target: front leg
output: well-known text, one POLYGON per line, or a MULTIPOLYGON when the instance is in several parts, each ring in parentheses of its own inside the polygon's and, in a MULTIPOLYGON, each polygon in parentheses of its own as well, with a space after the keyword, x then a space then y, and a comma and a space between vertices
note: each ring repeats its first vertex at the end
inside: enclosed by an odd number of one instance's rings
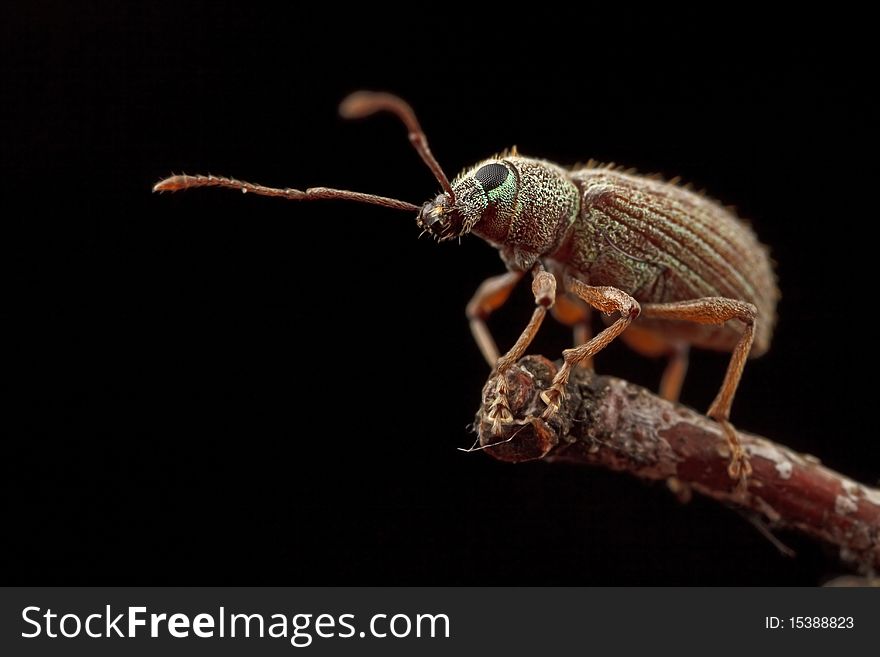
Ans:
POLYGON ((513 289, 523 276, 525 272, 509 272, 486 279, 479 287, 466 307, 466 313, 474 339, 477 345, 490 367, 494 368, 499 358, 497 346, 487 326, 486 321, 490 315, 507 301, 513 289))
POLYGON ((553 380, 552 386, 541 394, 541 398, 548 405, 541 418, 547 419, 557 412, 561 404, 572 368, 592 357, 616 338, 640 315, 640 304, 628 294, 614 287, 596 287, 587 285, 576 279, 569 278, 565 281, 567 288, 591 306, 606 314, 618 312, 620 316, 614 323, 584 344, 563 352, 564 363, 553 380))
POLYGON ((536 307, 529 322, 514 345, 505 355, 498 359, 483 391, 484 408, 488 409, 486 417, 491 422, 493 435, 500 436, 504 425, 512 423, 513 419, 509 406, 506 373, 524 354, 537 333, 546 315, 548 308, 553 305, 556 294, 556 278, 538 263, 533 269, 533 281, 532 286, 536 307))

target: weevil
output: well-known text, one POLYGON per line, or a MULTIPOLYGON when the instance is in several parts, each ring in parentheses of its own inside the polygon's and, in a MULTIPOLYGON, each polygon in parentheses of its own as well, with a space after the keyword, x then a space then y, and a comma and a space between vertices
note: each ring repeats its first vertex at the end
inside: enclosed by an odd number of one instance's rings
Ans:
POLYGON ((331 188, 279 189, 214 175, 176 175, 156 183, 154 192, 214 186, 294 200, 342 199, 417 213, 417 226, 441 242, 473 233, 498 249, 508 272, 485 280, 465 309, 475 341, 493 371, 483 392, 485 415, 497 437, 514 420, 508 404, 505 373, 524 355, 548 312, 575 329, 575 347, 563 351, 563 363, 549 388, 540 395, 546 406, 540 419, 546 420, 559 410, 572 367, 590 365, 592 357, 618 337, 639 354, 669 357, 660 385, 661 396, 676 401, 685 377, 690 346, 732 353, 720 390, 706 413, 721 425, 730 447, 729 476, 744 483, 752 469, 730 421, 731 406, 747 359, 767 352, 772 337, 779 294, 768 251, 749 226, 721 204, 674 182, 596 164, 568 169, 545 160, 521 156, 515 149, 477 163, 450 182, 429 148, 428 141, 410 105, 392 94, 358 91, 344 100, 339 111, 345 118, 361 118, 383 110, 396 115, 407 127, 409 139, 442 188, 438 196, 420 206, 388 197, 331 188), (506 302, 515 285, 530 273, 536 308, 517 342, 501 357, 487 326, 488 316, 506 302), (593 337, 589 329, 591 308, 605 314, 605 328, 593 337))

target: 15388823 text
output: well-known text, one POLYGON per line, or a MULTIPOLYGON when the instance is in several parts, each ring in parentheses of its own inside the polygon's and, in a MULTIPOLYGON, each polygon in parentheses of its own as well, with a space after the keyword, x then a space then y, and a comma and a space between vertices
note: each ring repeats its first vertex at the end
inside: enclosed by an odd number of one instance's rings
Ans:
POLYGON ((854 617, 850 616, 792 616, 787 618, 782 618, 775 616, 765 616, 765 629, 854 629, 854 617))

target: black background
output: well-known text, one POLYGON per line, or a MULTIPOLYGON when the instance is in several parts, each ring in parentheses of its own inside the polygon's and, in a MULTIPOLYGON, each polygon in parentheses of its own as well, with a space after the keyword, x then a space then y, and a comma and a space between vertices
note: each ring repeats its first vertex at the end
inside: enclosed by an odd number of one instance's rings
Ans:
MULTIPOLYGON (((169 172, 218 173, 278 186, 337 186, 423 202, 437 187, 391 117, 344 123, 335 112, 339 99, 359 87, 395 91, 416 107, 439 160, 450 174, 514 143, 522 152, 570 164, 592 158, 683 177, 738 209, 772 248, 784 294, 772 352, 749 364, 734 407, 735 424, 810 453, 862 481, 877 482, 876 428, 863 420, 871 391, 852 377, 872 359, 860 268, 871 261, 872 241, 858 232, 873 222, 870 137, 874 107, 864 97, 870 71, 853 24, 822 17, 706 16, 670 7, 661 15, 554 7, 552 14, 438 5, 398 16, 370 10, 258 7, 239 3, 27 5, 3 29, 3 202, 14 274, 6 310, 11 361, 10 432, 4 447, 6 581, 33 584, 816 584, 841 570, 833 552, 790 534, 781 535, 801 556, 787 560, 740 515, 699 498, 683 507, 664 489, 601 471, 538 464, 506 465, 479 454, 462 454, 487 370, 470 336, 462 309, 480 280, 503 270, 495 252, 476 238, 439 246, 423 238, 406 213, 341 203, 297 204, 213 190, 158 196, 149 187, 169 172)), ((717 391, 727 360, 719 354, 695 353, 683 401, 704 409, 717 391)), ((663 367, 614 344, 597 361, 600 369, 655 387, 663 367)), ((510 345, 531 311, 525 285, 491 323, 501 345, 510 345)), ((551 356, 567 345, 568 332, 550 322, 533 349, 551 356)))

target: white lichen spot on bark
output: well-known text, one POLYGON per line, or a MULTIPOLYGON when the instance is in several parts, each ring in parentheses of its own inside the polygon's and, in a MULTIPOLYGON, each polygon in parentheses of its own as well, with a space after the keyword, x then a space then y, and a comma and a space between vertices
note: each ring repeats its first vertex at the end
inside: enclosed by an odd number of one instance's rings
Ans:
POLYGON ((794 463, 799 461, 798 457, 788 450, 780 448, 765 441, 757 441, 745 448, 750 457, 761 457, 773 463, 774 467, 780 478, 785 479, 789 479, 792 475, 794 463))
POLYGON ((835 512, 839 515, 847 515, 856 512, 858 508, 857 502, 847 495, 838 495, 835 499, 835 512))
POLYGON ((791 462, 787 461, 782 461, 775 464, 775 468, 779 475, 783 479, 789 479, 791 476, 793 468, 791 462))

